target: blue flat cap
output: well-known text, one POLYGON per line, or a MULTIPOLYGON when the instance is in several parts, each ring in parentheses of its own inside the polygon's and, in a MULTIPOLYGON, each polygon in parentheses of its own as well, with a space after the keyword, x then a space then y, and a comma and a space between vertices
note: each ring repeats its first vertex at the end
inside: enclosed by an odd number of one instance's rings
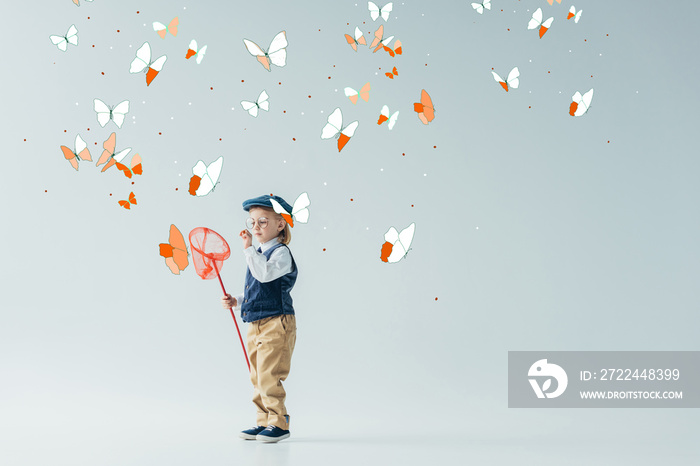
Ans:
POLYGON ((279 196, 263 195, 258 197, 246 200, 242 204, 244 210, 248 212, 251 207, 260 206, 269 208, 273 208, 270 199, 273 199, 279 203, 286 211, 292 213, 292 207, 282 198, 279 196))

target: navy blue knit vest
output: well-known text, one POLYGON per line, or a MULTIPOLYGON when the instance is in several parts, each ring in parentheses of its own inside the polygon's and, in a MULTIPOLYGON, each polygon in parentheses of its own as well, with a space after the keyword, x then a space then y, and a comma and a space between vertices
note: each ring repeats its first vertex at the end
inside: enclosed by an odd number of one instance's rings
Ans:
MULTIPOLYGON (((244 322, 251 322, 270 317, 283 314, 294 314, 290 292, 295 283, 297 275, 297 267, 292 255, 292 271, 273 281, 263 283, 254 278, 248 268, 246 274, 244 296, 244 300, 241 306, 241 317, 244 322)), ((277 247, 288 247, 282 243, 277 243, 263 253, 268 260, 277 247)))

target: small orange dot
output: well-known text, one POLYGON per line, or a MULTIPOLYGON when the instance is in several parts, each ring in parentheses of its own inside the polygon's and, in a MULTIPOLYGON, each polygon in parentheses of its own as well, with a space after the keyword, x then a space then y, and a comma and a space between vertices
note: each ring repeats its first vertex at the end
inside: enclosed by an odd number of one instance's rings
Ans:
POLYGON ((584 39, 584 42, 587 42, 587 39, 584 39))
POLYGON ((244 80, 241 80, 241 82, 244 82, 244 80))
POLYGON ((405 153, 402 153, 402 156, 405 156, 405 153))
POLYGON ((322 29, 317 30, 320 32, 321 30, 322 29))
POLYGON ((97 142, 95 142, 94 145, 97 145, 97 142))
POLYGON ((311 95, 308 95, 308 98, 311 98, 311 95))
POLYGON ((414 207, 413 203, 411 206, 412 207, 414 207))
POLYGON ((93 44, 92 47, 93 48, 96 46, 93 44))
POLYGON ((507 30, 510 31, 509 27, 507 30))
POLYGON ((503 9, 501 9, 501 12, 503 12, 503 9))
POLYGON ((329 76, 328 78, 330 81, 331 77, 331 76, 329 76))
POLYGON ((531 106, 528 106, 528 108, 531 108, 531 106))
POLYGON ((108 194, 111 196, 112 196, 112 193, 108 194))
POLYGON ((608 143, 610 143, 609 139, 607 142, 608 143))
POLYGON ((436 146, 433 147, 436 148, 436 146))
POLYGON ((296 142, 296 138, 292 138, 294 142, 295 140, 296 142))
POLYGON ((326 248, 323 248, 323 251, 326 251, 326 248))
POLYGON ((435 297, 435 301, 439 300, 438 299, 438 297, 435 297))
POLYGON ((350 201, 353 201, 355 199, 351 198, 350 201))
POLYGON ((132 181, 131 184, 134 185, 134 181, 132 181))
POLYGON ((68 131, 66 130, 64 130, 64 133, 68 131))
POLYGON ((349 23, 346 23, 346 25, 349 25, 349 23))
POLYGON ((278 85, 281 85, 281 82, 278 82, 278 85))
POLYGON ((87 17, 88 21, 90 18, 91 17, 87 17))
POLYGON ((286 110, 284 110, 283 113, 286 113, 286 110))
POLYGON ((102 72, 100 73, 103 75, 106 73, 102 72))
POLYGON ((333 67, 336 67, 336 65, 333 65, 333 67))
POLYGON ((219 138, 220 141, 222 141, 222 138, 219 138))
POLYGON ((591 79, 593 76, 594 75, 591 75, 591 79))
POLYGON ((118 34, 120 31, 121 30, 117 30, 118 34))
POLYGON ((46 189, 45 192, 48 192, 46 189))
POLYGON ((606 34, 606 36, 609 36, 609 34, 606 34))
POLYGON ((162 135, 162 132, 157 133, 160 135, 162 135))
POLYGON ((550 72, 552 71, 548 71, 548 74, 552 73, 550 72))
POLYGON ((428 66, 427 62, 425 65, 426 66, 428 66))
POLYGON ((135 13, 139 14, 141 12, 138 11, 135 13))
POLYGON ((213 90, 213 87, 210 87, 210 90, 213 90))
POLYGON ((90 131, 90 128, 87 128, 87 131, 90 131))
POLYGON ((178 191, 178 188, 175 188, 176 191, 178 191))

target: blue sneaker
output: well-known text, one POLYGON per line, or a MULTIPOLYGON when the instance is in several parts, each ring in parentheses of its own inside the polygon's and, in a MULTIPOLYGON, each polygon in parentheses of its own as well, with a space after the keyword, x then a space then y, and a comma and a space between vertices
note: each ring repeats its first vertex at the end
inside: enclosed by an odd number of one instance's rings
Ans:
POLYGON ((269 442, 277 442, 290 436, 290 430, 285 430, 273 425, 270 425, 258 434, 256 438, 258 441, 269 442))
POLYGON ((256 436, 265 429, 265 426, 257 426, 252 428, 242 431, 239 435, 240 438, 248 440, 256 440, 256 436))

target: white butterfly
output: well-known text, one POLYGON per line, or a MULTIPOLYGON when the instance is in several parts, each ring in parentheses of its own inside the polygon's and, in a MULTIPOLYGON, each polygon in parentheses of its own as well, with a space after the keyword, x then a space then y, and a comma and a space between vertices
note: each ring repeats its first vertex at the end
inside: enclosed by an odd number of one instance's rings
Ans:
POLYGON ((192 195, 201 196, 207 195, 213 190, 219 179, 223 162, 223 156, 220 156, 219 158, 207 166, 201 159, 192 169, 193 175, 190 181, 189 193, 192 195))
POLYGON ((268 95, 264 89, 260 94, 258 98, 255 102, 245 101, 241 101, 241 105, 252 117, 257 117, 258 113, 258 108, 269 112, 269 106, 268 95))
POLYGON ((388 130, 392 130, 397 120, 399 115, 399 111, 394 112, 396 113, 391 114, 387 105, 384 105, 381 110, 381 114, 377 123, 379 126, 383 123, 388 120, 388 130))
POLYGON ((514 67, 510 72, 506 80, 502 78, 496 73, 492 70, 492 74, 495 80, 504 88, 507 93, 510 88, 517 88, 519 85, 519 72, 518 67, 514 67))
POLYGON ((307 193, 305 192, 300 194, 294 202, 291 212, 286 211, 274 198, 269 198, 274 211, 284 217, 288 224, 292 227, 294 226, 294 221, 301 223, 308 223, 309 213, 308 206, 311 204, 307 193))
POLYGON ((393 3, 388 3, 380 8, 374 3, 368 0, 368 7, 372 20, 376 21, 380 15, 383 18, 385 22, 388 21, 391 12, 393 7, 393 3))
POLYGON ((250 54, 256 57, 259 62, 270 72, 270 63, 280 67, 286 66, 286 48, 288 44, 285 31, 280 31, 273 39, 267 51, 262 50, 258 45, 251 41, 246 39, 243 40, 246 47, 250 54))
POLYGON ((576 11, 575 6, 572 5, 567 16, 567 20, 573 18, 575 23, 577 23, 580 19, 582 12, 582 10, 576 11))
POLYGON ((587 112, 590 107, 593 95, 593 89, 591 89, 582 96, 577 90, 572 97, 572 102, 570 105, 569 114, 572 116, 581 116, 587 112))
POLYGON ((486 9, 491 9, 491 0, 485 0, 480 3, 471 3, 471 5, 479 14, 483 14, 485 8, 486 9))
POLYGON ((111 119, 120 128, 122 127, 126 114, 129 110, 129 101, 125 100, 113 107, 110 107, 100 100, 96 98, 94 100, 94 110, 97 114, 97 119, 101 127, 104 127, 111 119))
POLYGON ((554 17, 549 18, 543 22, 542 20, 543 18, 542 9, 538 8, 533 14, 528 24, 528 29, 534 29, 539 27, 539 37, 542 38, 543 36, 551 26, 554 19, 554 17))
POLYGON ((415 223, 413 223, 399 233, 393 226, 384 234, 385 242, 382 246, 380 257, 381 260, 388 263, 396 263, 407 255, 414 236, 415 228, 415 223))
POLYGON ((196 40, 193 39, 190 43, 187 53, 185 58, 188 59, 192 57, 192 56, 196 56, 196 64, 200 64, 203 59, 207 49, 207 44, 200 49, 198 49, 196 40))
POLYGON ((338 150, 340 152, 354 134, 355 131, 359 124, 359 121, 354 121, 345 127, 342 127, 342 113, 340 108, 336 108, 328 118, 327 123, 322 130, 321 139, 338 138, 338 150))
POLYGON ((67 32, 65 36, 54 35, 50 35, 50 39, 52 43, 58 47, 58 49, 65 52, 67 49, 67 44, 69 43, 76 46, 78 45, 78 33, 77 29, 75 25, 71 25, 67 32))
POLYGON ((148 86, 162 69, 163 66, 167 59, 167 56, 163 55, 155 60, 151 61, 151 49, 149 43, 145 42, 136 52, 136 58, 131 62, 130 69, 130 73, 146 72, 146 80, 148 86))

